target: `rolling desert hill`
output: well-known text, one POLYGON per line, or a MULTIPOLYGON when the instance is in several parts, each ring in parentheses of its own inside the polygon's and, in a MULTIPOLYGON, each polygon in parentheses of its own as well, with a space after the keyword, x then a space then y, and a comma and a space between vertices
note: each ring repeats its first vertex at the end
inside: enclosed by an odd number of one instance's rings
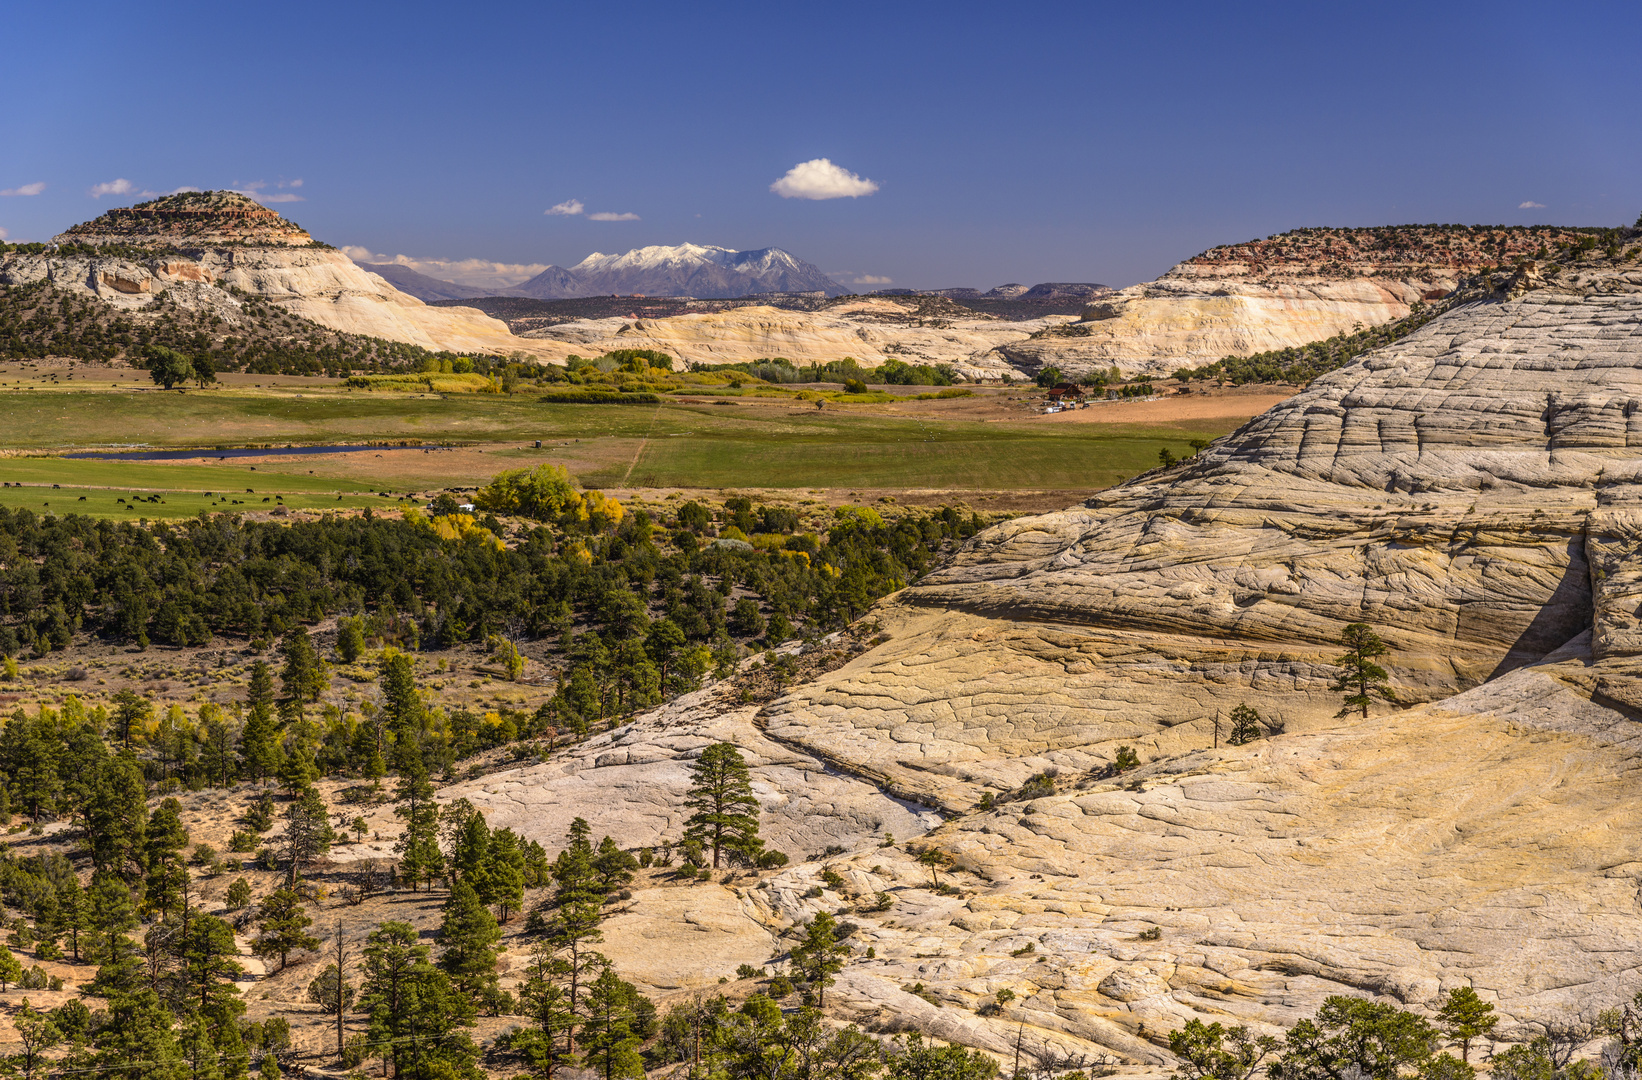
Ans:
POLYGON ((568 351, 551 342, 516 338, 502 322, 470 308, 432 308, 359 267, 340 251, 313 240, 305 231, 250 199, 229 191, 169 195, 134 207, 111 210, 95 220, 72 227, 56 239, 57 249, 0 254, 0 285, 15 287, 46 283, 73 297, 101 301, 123 312, 141 312, 163 293, 167 302, 187 311, 207 312, 233 327, 244 317, 240 294, 249 294, 331 331, 411 344, 432 350, 510 355, 517 352, 541 359, 562 359, 568 351))
POLYGON ((588 742, 568 761, 512 769, 453 789, 507 822, 553 836, 574 813, 625 823, 622 844, 656 844, 679 814, 687 763, 708 742, 727 738, 746 748, 773 835, 815 855, 755 890, 702 892, 693 921, 643 892, 604 945, 650 987, 705 987, 818 911, 848 910, 854 956, 828 995, 834 1014, 879 1030, 916 1030, 1007 1055, 1017 1040, 1111 1058, 1124 1072, 1170 1067, 1166 1033, 1194 1017, 1276 1032, 1340 992, 1427 1010, 1444 990, 1468 985, 1498 1009, 1506 1042, 1629 999, 1642 975, 1642 815, 1631 792, 1642 771, 1642 624, 1635 556, 1642 543, 1642 235, 1606 254, 1590 251, 1537 270, 1471 278, 1450 309, 1410 336, 1334 372, 1186 462, 1147 474, 1062 513, 1017 519, 979 534, 956 563, 880 603, 877 647, 761 706, 700 694, 588 742), (1396 703, 1344 714, 1331 683, 1342 629, 1359 621, 1385 636, 1396 703), (1270 724, 1253 742, 1228 746, 1226 717, 1245 703, 1270 724), (951 857, 943 892, 914 855, 929 846, 951 857), (943 821, 908 843, 909 816, 932 811, 943 821), (1118 769, 1119 748, 1137 751, 1138 768, 1118 769))

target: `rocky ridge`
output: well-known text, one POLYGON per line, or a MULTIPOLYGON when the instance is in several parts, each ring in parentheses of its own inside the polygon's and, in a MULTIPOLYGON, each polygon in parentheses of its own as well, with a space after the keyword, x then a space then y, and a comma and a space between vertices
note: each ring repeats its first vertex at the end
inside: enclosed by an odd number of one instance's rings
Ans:
POLYGON ((1404 317, 1414 303, 1444 297, 1478 269, 1544 258, 1596 230, 1535 227, 1393 226, 1361 229, 1304 229, 1242 244, 1216 247, 1177 265, 1158 279, 1093 300, 1079 321, 1000 348, 1003 359, 1029 372, 1052 365, 1073 376, 1117 366, 1126 374, 1166 375, 1181 367, 1195 367, 1227 357, 1299 346, 1362 326, 1373 326, 1404 317))
MULTIPOLYGON (((1131 1072, 1167 1066, 1166 1033, 1193 1016, 1273 1030, 1313 1011, 1328 993, 1368 995, 1422 1010, 1452 986, 1471 986, 1500 1010, 1504 1039, 1630 998, 1642 973, 1642 822, 1627 793, 1642 764, 1642 577, 1633 567, 1642 529, 1642 273, 1634 241, 1614 259, 1587 258, 1491 284, 1408 337, 1331 374, 1184 464, 1149 474, 1062 513, 1016 520, 982 533, 957 563, 880 605, 885 643, 751 713, 701 701, 639 719, 619 736, 662 774, 696 751, 665 742, 672 728, 743 743, 758 760, 820 761, 853 794, 833 805, 873 805, 868 788, 939 808, 947 821, 907 845, 856 841, 845 853, 792 867, 737 899, 744 940, 777 935, 820 910, 850 909, 855 956, 830 994, 838 1014, 881 1031, 909 1027, 1006 1054, 1016 1039, 1109 1057, 1131 1072), (1386 636, 1399 707, 1339 718, 1330 679, 1341 628, 1365 620, 1386 636), (1217 745, 1216 724, 1239 702, 1258 708, 1274 732, 1242 747, 1217 745), (942 893, 912 855, 928 844, 956 860, 942 893), (1117 747, 1139 750, 1140 768, 1114 772, 1117 747), (1003 988, 1016 998, 989 1016, 978 1009, 1003 988)), ((677 797, 650 785, 626 842, 652 844, 667 834, 677 797)), ((575 781, 545 778, 509 797, 547 808, 554 823, 585 802, 575 781)), ((782 832, 798 778, 764 771, 760 794, 782 832)), ((854 817, 814 804, 803 828, 849 838, 854 817)), ((696 958, 679 953, 670 976, 653 949, 649 977, 680 985, 696 958)), ((599 813, 621 818, 610 791, 598 792, 599 813)))

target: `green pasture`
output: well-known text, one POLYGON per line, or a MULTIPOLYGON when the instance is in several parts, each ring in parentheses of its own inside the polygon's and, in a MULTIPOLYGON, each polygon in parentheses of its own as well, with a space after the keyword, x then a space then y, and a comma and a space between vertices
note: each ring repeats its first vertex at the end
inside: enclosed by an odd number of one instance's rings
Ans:
POLYGON ((762 430, 705 431, 649 437, 625 462, 580 474, 582 480, 607 486, 666 487, 807 487, 944 488, 985 490, 1096 489, 1111 486, 1157 465, 1159 448, 1167 447, 1177 456, 1188 456, 1191 437, 1213 437, 1225 431, 1097 425, 1045 425, 897 420, 849 419, 768 425, 762 430))
POLYGON ((16 486, 0 487, 0 505, 42 513, 77 514, 126 519, 171 519, 195 516, 202 511, 215 513, 261 511, 283 506, 292 509, 334 509, 385 508, 401 505, 396 497, 385 498, 372 494, 372 487, 359 481, 309 475, 299 467, 273 468, 265 464, 253 468, 243 460, 211 466, 71 459, 59 457, 0 457, 0 481, 16 486))
POLYGON ((929 488, 963 490, 1093 490, 1108 487, 1156 465, 1160 447, 1184 457, 1191 439, 1224 435, 1230 422, 1186 422, 1172 425, 1042 424, 1027 420, 985 421, 937 408, 916 416, 864 406, 818 410, 801 405, 667 402, 657 406, 543 404, 524 395, 402 396, 322 388, 270 389, 176 394, 119 390, 0 393, 0 449, 37 450, 140 444, 155 448, 413 441, 487 445, 485 454, 378 456, 364 453, 259 463, 245 458, 195 464, 71 460, 54 457, 0 457, 0 481, 28 486, 0 488, 0 505, 123 517, 184 517, 201 512, 272 508, 281 494, 292 509, 398 505, 369 493, 479 484, 497 470, 547 460, 564 464, 584 482, 603 486, 731 488, 929 488))

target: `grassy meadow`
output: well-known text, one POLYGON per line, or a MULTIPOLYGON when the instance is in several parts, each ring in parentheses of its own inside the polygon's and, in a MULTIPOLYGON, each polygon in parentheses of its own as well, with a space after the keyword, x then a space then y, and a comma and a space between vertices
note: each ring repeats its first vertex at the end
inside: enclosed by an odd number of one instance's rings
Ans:
POLYGON ((533 396, 355 393, 321 379, 296 385, 236 386, 216 390, 167 393, 117 384, 0 388, 0 454, 0 504, 46 512, 174 519, 211 511, 390 507, 406 493, 478 485, 500 469, 549 461, 565 465, 584 483, 608 488, 935 489, 945 491, 1090 491, 1113 485, 1156 464, 1161 447, 1183 457, 1191 439, 1224 435, 1236 422, 1222 419, 1160 424, 1037 424, 1018 395, 816 408, 796 400, 727 396, 638 406, 544 404, 533 396), (70 460, 56 455, 66 450, 138 445, 153 449, 330 444, 453 443, 451 452, 389 445, 349 454, 215 460, 207 455, 179 463, 70 460))

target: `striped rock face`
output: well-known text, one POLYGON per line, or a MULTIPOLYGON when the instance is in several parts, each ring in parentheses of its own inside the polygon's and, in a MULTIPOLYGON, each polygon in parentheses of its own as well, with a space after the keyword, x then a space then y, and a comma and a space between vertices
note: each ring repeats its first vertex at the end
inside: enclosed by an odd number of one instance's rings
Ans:
POLYGON ((570 775, 544 764, 474 798, 515 820, 561 823, 584 807, 631 824, 623 843, 656 844, 677 824, 683 765, 710 739, 748 746, 772 824, 796 845, 832 835, 843 852, 795 865, 730 898, 703 894, 696 937, 674 928, 673 908, 637 895, 623 925, 662 944, 643 955, 651 985, 685 986, 699 963, 685 942, 723 939, 745 952, 819 911, 848 911, 854 957, 827 995, 830 1011, 878 1030, 916 1029, 1009 1056, 1016 1044, 1115 1059, 1126 1072, 1168 1067, 1166 1033, 1194 1016, 1275 1031, 1339 993, 1374 996, 1423 1011, 1450 987, 1471 986, 1499 1009, 1503 1040, 1531 1034, 1530 1024, 1628 1001, 1642 965, 1642 815, 1631 786, 1642 777, 1642 578, 1635 555, 1642 542, 1642 274, 1622 259, 1476 297, 1392 346, 1331 374, 1189 461, 1100 494, 1074 510, 1009 522, 980 535, 955 564, 880 605, 884 643, 755 711, 703 698, 637 720, 570 775), (1333 680, 1342 629, 1360 620, 1386 638, 1396 703, 1342 716, 1333 680), (1261 737, 1230 747, 1230 710, 1244 703, 1261 714, 1261 737), (861 835, 874 820, 895 831, 895 846, 861 835), (950 858, 945 870, 914 858, 927 845, 950 858), (946 820, 890 818, 889 803, 946 820), (1120 747, 1139 764, 1118 772, 1120 747))

